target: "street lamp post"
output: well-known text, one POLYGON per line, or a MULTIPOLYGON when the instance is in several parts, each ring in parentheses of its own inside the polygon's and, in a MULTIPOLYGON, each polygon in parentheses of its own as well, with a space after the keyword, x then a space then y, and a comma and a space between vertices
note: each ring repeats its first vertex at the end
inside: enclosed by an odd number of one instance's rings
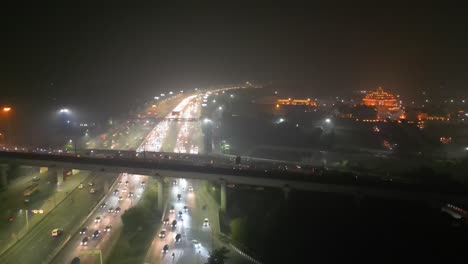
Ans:
POLYGON ((13 136, 11 122, 11 117, 12 107, 8 106, 6 106, 2 108, 2 112, 6 115, 7 123, 7 132, 6 143, 10 145, 14 144, 13 143, 13 136))

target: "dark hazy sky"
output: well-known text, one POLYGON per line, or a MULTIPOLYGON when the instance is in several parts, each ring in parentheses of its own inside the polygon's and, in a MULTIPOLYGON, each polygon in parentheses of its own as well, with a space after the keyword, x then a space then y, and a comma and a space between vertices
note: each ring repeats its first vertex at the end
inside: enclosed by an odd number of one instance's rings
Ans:
POLYGON ((178 6, 147 5, 136 8, 122 8, 111 5, 82 7, 49 7, 45 4, 37 8, 1 8, 1 60, 0 84, 2 98, 37 98, 41 96, 59 97, 66 101, 93 106, 100 104, 111 109, 117 104, 140 96, 154 94, 164 89, 174 89, 247 80, 292 80, 305 85, 311 94, 327 92, 336 93, 358 89, 368 89, 381 85, 400 93, 422 89, 435 89, 443 85, 447 91, 465 91, 468 84, 468 10, 460 6, 444 7, 426 6, 408 6, 376 7, 355 2, 350 6, 325 7, 315 4, 289 6, 266 4, 245 4, 231 0, 231 5, 198 1, 192 5, 190 0, 178 6))

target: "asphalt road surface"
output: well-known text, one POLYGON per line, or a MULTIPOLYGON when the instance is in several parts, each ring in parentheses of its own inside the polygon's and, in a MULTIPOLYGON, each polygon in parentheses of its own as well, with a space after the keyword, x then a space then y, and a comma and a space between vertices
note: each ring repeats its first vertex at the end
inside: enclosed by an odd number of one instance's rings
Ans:
POLYGON ((96 211, 90 216, 85 225, 79 228, 87 227, 88 229, 85 234, 75 233, 53 262, 59 264, 66 263, 70 263, 74 257, 80 257, 82 264, 89 263, 95 263, 99 259, 99 255, 85 255, 84 253, 89 250, 101 250, 101 254, 106 255, 110 253, 115 241, 117 240, 122 230, 122 226, 121 215, 129 208, 137 204, 144 190, 144 186, 140 185, 142 181, 148 182, 147 176, 121 174, 119 177, 119 182, 116 187, 119 191, 118 194, 113 194, 114 190, 110 190, 105 200, 106 204, 103 209, 99 204, 96 211), (86 246, 80 244, 85 237, 90 238, 86 246), (96 230, 100 230, 100 234, 97 238, 93 238, 93 234, 96 230), (118 207, 122 210, 118 213, 109 211, 112 207, 114 210, 118 207), (105 227, 109 225, 112 226, 110 232, 104 231, 105 227), (96 217, 101 217, 101 221, 98 223, 95 222, 96 217), (133 192, 133 196, 129 197, 129 192, 133 192), (122 200, 118 199, 122 196, 122 200))
POLYGON ((115 176, 107 174, 101 174, 94 177, 93 181, 96 184, 92 187, 87 185, 82 189, 76 189, 62 202, 27 234, 24 238, 19 241, 2 255, 0 257, 1 263, 8 264, 19 264, 40 263, 50 257, 54 249, 62 243, 70 233, 70 230, 82 220, 93 208, 105 192, 105 185, 110 186, 115 176), (63 230, 62 236, 57 237, 51 237, 51 231, 56 228, 63 230), (90 193, 91 188, 95 189, 96 193, 90 193))

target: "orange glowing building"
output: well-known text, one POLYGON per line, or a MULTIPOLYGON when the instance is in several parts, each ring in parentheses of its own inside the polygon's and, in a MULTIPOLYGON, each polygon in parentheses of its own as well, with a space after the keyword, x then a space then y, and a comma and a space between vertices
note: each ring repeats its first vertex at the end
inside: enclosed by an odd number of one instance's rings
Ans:
POLYGON ((278 104, 276 105, 296 105, 313 106, 317 106, 317 103, 314 101, 310 99, 293 99, 290 98, 286 99, 278 99, 276 103, 278 104))
POLYGON ((362 100, 362 104, 367 106, 374 107, 377 111, 377 117, 379 120, 387 118, 396 119, 405 119, 406 117, 404 112, 397 103, 397 99, 393 95, 385 91, 380 87, 375 91, 367 94, 362 100))
POLYGON ((378 87, 378 89, 374 92, 372 92, 366 95, 362 100, 363 104, 367 106, 374 106, 393 107, 397 107, 397 101, 395 97, 391 94, 386 92, 380 87, 378 87))

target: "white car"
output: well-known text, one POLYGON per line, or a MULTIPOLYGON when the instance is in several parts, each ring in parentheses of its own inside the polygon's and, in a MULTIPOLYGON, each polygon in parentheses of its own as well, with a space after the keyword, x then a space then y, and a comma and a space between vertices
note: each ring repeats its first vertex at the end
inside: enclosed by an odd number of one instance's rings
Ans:
POLYGON ((203 224, 203 226, 209 226, 209 222, 208 218, 205 218, 203 224))
POLYGON ((53 229, 51 233, 52 235, 52 237, 57 237, 61 235, 62 231, 59 229, 53 229))
POLYGON ((195 248, 200 248, 200 246, 201 246, 199 241, 195 240, 192 240, 192 242, 195 248))
POLYGON ((101 222, 101 218, 102 217, 98 216, 96 217, 94 222, 96 223, 100 223, 101 222))

